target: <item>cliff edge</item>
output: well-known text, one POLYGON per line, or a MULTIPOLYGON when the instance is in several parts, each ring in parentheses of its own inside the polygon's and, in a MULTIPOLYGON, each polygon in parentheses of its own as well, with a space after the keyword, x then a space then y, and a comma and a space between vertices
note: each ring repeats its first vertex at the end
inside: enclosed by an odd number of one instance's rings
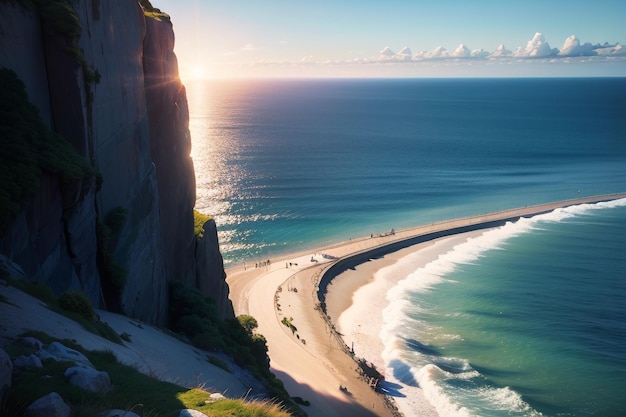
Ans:
POLYGON ((33 192, 24 193, 19 200, 20 210, 0 232, 0 262, 30 280, 44 282, 59 294, 69 289, 81 290, 100 308, 122 313, 153 324, 163 325, 167 322, 168 282, 177 280, 215 299, 223 317, 233 317, 225 276, 214 222, 204 226, 210 230, 200 240, 194 233, 195 177, 191 151, 186 93, 178 75, 178 65, 174 51, 174 32, 169 17, 157 10, 144 10, 138 2, 122 0, 99 1, 41 0, 30 2, 0 0, 0 68, 11 69, 24 84, 29 100, 37 109, 42 123, 51 131, 61 135, 94 170, 94 175, 70 182, 43 167, 39 187, 33 192))

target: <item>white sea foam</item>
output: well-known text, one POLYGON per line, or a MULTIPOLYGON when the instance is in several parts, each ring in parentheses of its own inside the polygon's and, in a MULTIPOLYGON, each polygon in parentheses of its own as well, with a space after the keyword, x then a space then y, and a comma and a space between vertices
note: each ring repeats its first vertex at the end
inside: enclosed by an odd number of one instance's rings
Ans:
MULTIPOLYGON (((502 249, 508 239, 541 227, 542 223, 560 222, 573 217, 583 215, 592 210, 626 206, 626 199, 611 201, 592 204, 584 204, 562 208, 529 218, 522 218, 515 222, 509 222, 498 228, 487 230, 479 236, 458 244, 429 263, 407 273, 403 279, 387 292, 388 305, 383 311, 383 323, 379 334, 384 346, 382 356, 389 379, 402 387, 397 390, 404 395, 396 399, 402 412, 408 417, 417 415, 414 410, 418 410, 412 402, 411 397, 420 387, 425 397, 442 417, 456 417, 473 415, 468 409, 451 397, 439 382, 446 378, 473 378, 478 376, 477 372, 471 368, 459 374, 452 374, 431 363, 427 347, 418 360, 414 357, 407 358, 405 339, 411 337, 405 334, 411 327, 415 328, 417 322, 410 316, 421 309, 411 301, 411 295, 417 293, 426 293, 435 285, 446 280, 446 275, 454 271, 457 265, 470 263, 480 258, 486 251, 502 249)), ((507 387, 501 388, 485 386, 470 393, 476 400, 492 409, 509 411, 516 415, 542 416, 525 403, 519 394, 507 387)), ((380 279, 384 279, 385 274, 397 274, 402 268, 406 269, 415 259, 409 255, 396 265, 379 271, 380 279)))
MULTIPOLYGON (((395 398, 399 408, 406 417, 416 416, 416 409, 421 417, 435 415, 450 417, 475 415, 457 399, 458 392, 451 396, 442 384, 442 379, 469 380, 482 377, 467 362, 460 359, 439 357, 429 354, 428 347, 407 350, 407 339, 415 338, 410 329, 427 328, 430 324, 416 321, 415 314, 424 309, 411 301, 415 293, 427 293, 434 286, 446 280, 448 275, 459 265, 473 262, 485 255, 486 251, 504 249, 507 240, 514 236, 541 228, 542 223, 558 222, 599 209, 626 205, 626 199, 608 202, 572 206, 529 218, 523 218, 500 227, 482 232, 477 232, 468 238, 464 235, 442 239, 425 248, 407 255, 392 265, 379 270, 370 284, 364 286, 355 293, 353 305, 338 318, 337 326, 349 346, 354 342, 356 355, 373 363, 386 374, 387 388, 395 398), (443 368, 436 366, 433 362, 439 363, 443 368), (450 373, 444 369, 454 369, 450 373)), ((516 392, 508 388, 478 386, 466 394, 484 407, 495 410, 507 410, 516 415, 540 416, 516 392)), ((438 336, 448 339, 459 339, 458 335, 442 333, 438 336)))
POLYGON ((468 409, 459 405, 454 404, 437 381, 447 376, 445 371, 434 365, 430 364, 425 366, 418 370, 414 371, 415 377, 424 391, 427 399, 436 409, 440 416, 457 417, 468 417, 471 415, 468 409))

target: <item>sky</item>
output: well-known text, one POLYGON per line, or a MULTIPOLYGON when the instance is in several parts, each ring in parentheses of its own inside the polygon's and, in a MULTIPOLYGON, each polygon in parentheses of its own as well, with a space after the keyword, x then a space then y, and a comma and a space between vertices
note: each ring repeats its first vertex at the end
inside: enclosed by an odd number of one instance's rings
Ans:
POLYGON ((423 1, 419 0, 320 0, 308 2, 293 0, 151 0, 153 5, 170 15, 176 38, 175 50, 182 78, 227 77, 502 77, 551 76, 626 76, 626 0, 528 0, 524 1, 468 0, 423 1), (500 45, 504 45, 504 57, 490 56, 500 45), (606 44, 614 48, 593 49, 591 45, 606 44), (572 34, 577 38, 566 42, 572 34))

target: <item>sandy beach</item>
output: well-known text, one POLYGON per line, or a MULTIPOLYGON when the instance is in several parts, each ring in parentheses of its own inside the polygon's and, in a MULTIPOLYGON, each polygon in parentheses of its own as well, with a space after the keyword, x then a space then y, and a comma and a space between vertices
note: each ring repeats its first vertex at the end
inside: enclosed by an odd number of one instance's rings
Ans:
MULTIPOLYGON (((292 396, 299 396, 311 403, 305 410, 309 416, 384 416, 401 415, 395 407, 392 397, 378 394, 361 378, 357 365, 338 331, 336 320, 352 305, 352 296, 372 281, 376 271, 395 262, 407 253, 419 252, 425 263, 454 244, 488 228, 497 227, 507 222, 547 212, 567 206, 626 198, 624 194, 589 197, 509 210, 431 224, 409 229, 355 239, 311 251, 306 251, 276 259, 255 261, 227 269, 227 280, 236 314, 250 314, 259 321, 258 331, 267 338, 272 370, 281 379, 292 396)), ((418 401, 421 416, 437 416, 435 409, 423 398, 418 401)), ((370 286, 369 290, 374 294, 380 290, 370 286)), ((341 329, 349 339, 349 329, 341 329)), ((358 357, 358 342, 355 351, 358 357)))

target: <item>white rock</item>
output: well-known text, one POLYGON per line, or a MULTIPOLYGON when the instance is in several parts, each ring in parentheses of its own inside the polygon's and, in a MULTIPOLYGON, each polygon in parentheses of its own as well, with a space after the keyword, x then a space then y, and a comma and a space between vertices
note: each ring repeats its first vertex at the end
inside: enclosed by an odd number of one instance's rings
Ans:
POLYGON ((71 384, 89 391, 99 393, 106 393, 112 389, 112 385, 108 373, 87 368, 76 366, 67 369, 64 374, 71 384))
POLYGON ((88 359, 81 353, 75 350, 69 348, 58 342, 54 342, 42 349, 39 354, 40 359, 52 359, 56 361, 69 361, 74 363, 78 366, 86 368, 94 369, 94 367, 88 359))
POLYGON ((201 412, 196 410, 188 409, 184 409, 180 411, 179 416, 180 417, 208 417, 208 416, 201 412))
POLYGON ((41 361, 36 355, 32 354, 27 356, 22 355, 14 359, 13 366, 16 368, 27 369, 40 368, 44 367, 43 366, 41 361))
POLYGON ((42 349, 43 345, 41 341, 33 337, 23 337, 19 339, 19 341, 22 345, 35 349, 36 352, 38 352, 42 349))
POLYGON ((115 409, 116 410, 112 410, 99 414, 98 417, 139 417, 139 415, 131 411, 130 411, 115 409))
POLYGON ((211 394, 210 394, 209 398, 206 402, 210 403, 219 401, 224 400, 227 398, 220 393, 213 393, 211 394))
POLYGON ((56 392, 51 393, 38 399, 28 406, 23 416, 26 417, 73 417, 73 413, 70 408, 56 392))

